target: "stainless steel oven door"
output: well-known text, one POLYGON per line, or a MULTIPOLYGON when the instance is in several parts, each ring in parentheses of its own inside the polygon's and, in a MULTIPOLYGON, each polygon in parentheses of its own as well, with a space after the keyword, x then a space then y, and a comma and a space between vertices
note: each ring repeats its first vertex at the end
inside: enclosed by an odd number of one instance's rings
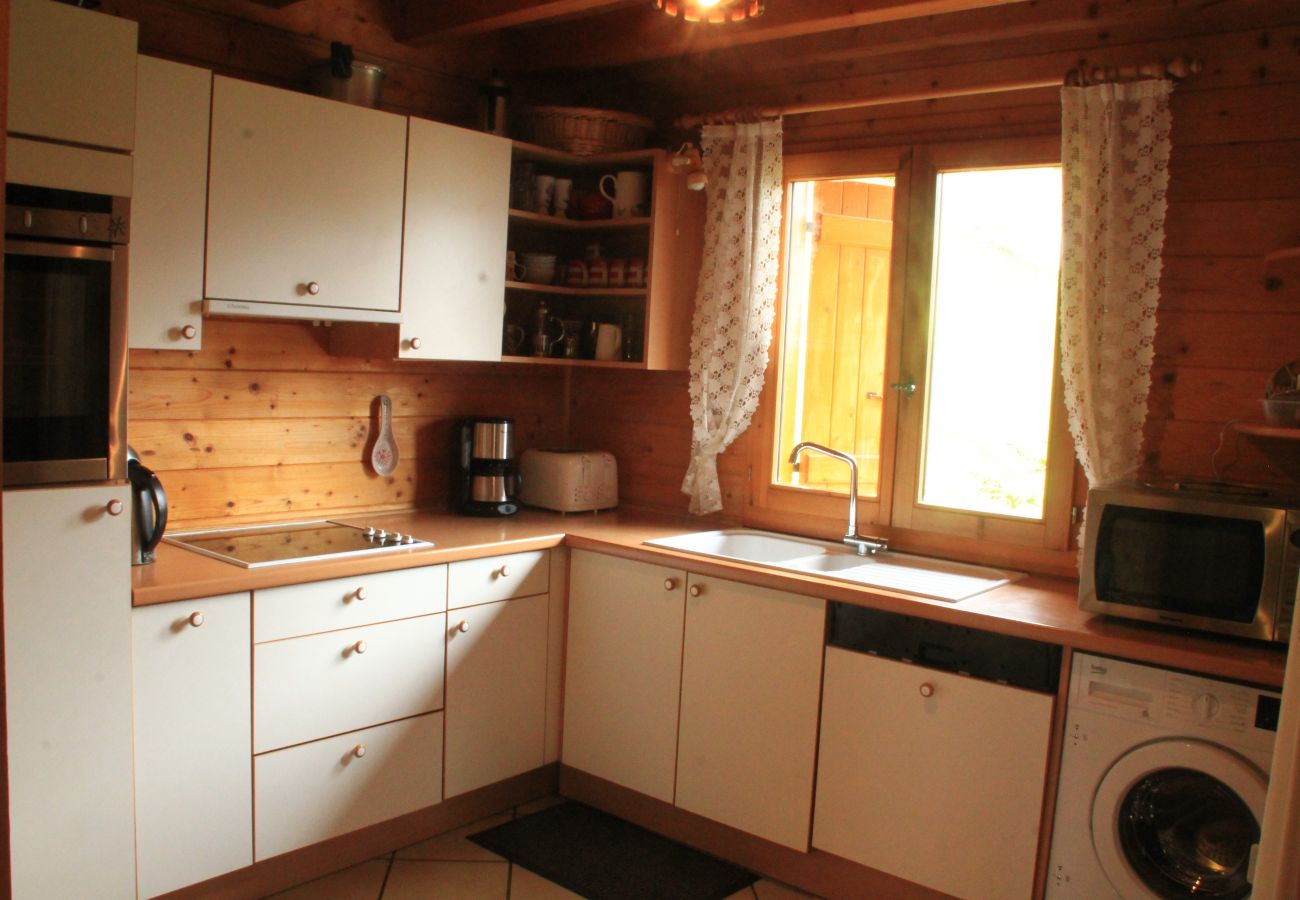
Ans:
POLYGON ((127 247, 11 239, 5 245, 3 397, 4 484, 8 485, 113 480, 125 477, 127 247))

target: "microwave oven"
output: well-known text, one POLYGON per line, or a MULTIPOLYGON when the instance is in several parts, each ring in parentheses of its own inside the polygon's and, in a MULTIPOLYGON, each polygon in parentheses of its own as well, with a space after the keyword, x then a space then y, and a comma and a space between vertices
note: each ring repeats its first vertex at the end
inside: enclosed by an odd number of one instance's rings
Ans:
POLYGON ((1085 610, 1222 634, 1280 642, 1288 641, 1295 606, 1300 559, 1300 510, 1295 501, 1243 490, 1164 487, 1133 485, 1093 489, 1088 496, 1080 580, 1080 606, 1085 610))
POLYGON ((73 482, 119 481, 126 475, 126 301, 129 199, 16 184, 6 185, 4 268, 3 363, 3 478, 5 486, 73 482))

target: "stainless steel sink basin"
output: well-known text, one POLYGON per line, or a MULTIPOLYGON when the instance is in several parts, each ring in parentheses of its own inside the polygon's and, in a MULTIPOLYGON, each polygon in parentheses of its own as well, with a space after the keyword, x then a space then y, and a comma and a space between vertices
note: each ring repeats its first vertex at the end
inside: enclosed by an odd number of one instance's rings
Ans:
POLYGON ((647 541, 649 545, 718 558, 740 561, 786 571, 798 572, 950 602, 957 602, 1022 577, 1022 573, 942 560, 885 550, 873 556, 859 556, 850 549, 834 543, 749 529, 731 529, 719 531, 700 532, 647 541))

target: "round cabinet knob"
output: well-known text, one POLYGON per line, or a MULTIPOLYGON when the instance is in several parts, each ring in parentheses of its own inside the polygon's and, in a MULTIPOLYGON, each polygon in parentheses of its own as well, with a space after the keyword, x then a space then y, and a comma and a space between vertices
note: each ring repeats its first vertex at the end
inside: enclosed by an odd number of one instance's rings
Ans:
POLYGON ((353 652, 357 654, 364 654, 367 649, 367 643, 363 640, 358 640, 352 647, 353 652))
POLYGON ((359 759, 365 756, 366 752, 366 747, 362 744, 358 743, 352 750, 352 756, 359 759))
POLYGON ((460 633, 467 633, 469 630, 469 623, 463 619, 456 627, 455 630, 460 633))
POLYGON ((688 592, 691 597, 698 597, 702 595, 703 591, 703 585, 694 584, 689 587, 688 592))
POLYGON ((311 281, 306 284, 305 288, 307 293, 314 296, 320 294, 320 284, 314 281, 311 281))
POLYGON ((417 337, 412 337, 409 342, 410 348, 414 350, 418 350, 422 347, 422 342, 421 338, 417 337))
POLYGON ((205 620, 201 612, 196 611, 188 617, 188 622, 191 627, 199 627, 203 625, 205 620))
POLYGON ((357 600, 365 600, 368 596, 368 591, 366 587, 362 586, 354 590, 354 595, 357 600))
POLYGON ((198 332, 194 325, 186 325, 180 329, 180 333, 183 338, 187 340, 192 340, 196 338, 198 332))
POLYGON ((510 573, 510 568, 508 564, 501 566, 498 571, 501 578, 509 577, 510 573))
POLYGON ((672 578, 666 578, 664 582, 664 589, 668 591, 672 591, 676 589, 678 585, 677 580, 672 578))
POLYGON ((931 683, 927 682, 921 684, 919 688, 919 692, 922 697, 928 698, 933 696, 935 692, 935 686, 931 683))
POLYGON ((112 516, 120 516, 124 510, 124 503, 119 499, 114 498, 107 503, 106 508, 107 513, 112 516))

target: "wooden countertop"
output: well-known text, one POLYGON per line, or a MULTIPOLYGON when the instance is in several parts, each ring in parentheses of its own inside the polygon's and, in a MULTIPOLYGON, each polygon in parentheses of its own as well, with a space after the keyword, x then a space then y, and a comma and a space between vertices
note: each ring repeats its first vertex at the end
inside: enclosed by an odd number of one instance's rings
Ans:
POLYGON ((560 514, 526 510, 511 518, 471 518, 435 510, 338 520, 377 525, 434 542, 434 547, 375 556, 246 569, 167 544, 159 546, 157 563, 133 569, 133 605, 142 606, 311 581, 450 562, 496 554, 565 546, 622 556, 711 576, 1058 644, 1076 649, 1276 687, 1282 684, 1286 656, 1284 647, 1141 624, 1087 613, 1077 607, 1077 582, 1067 579, 1031 576, 954 604, 736 562, 707 558, 643 545, 646 540, 713 528, 713 524, 665 515, 626 510, 595 514, 560 514))

